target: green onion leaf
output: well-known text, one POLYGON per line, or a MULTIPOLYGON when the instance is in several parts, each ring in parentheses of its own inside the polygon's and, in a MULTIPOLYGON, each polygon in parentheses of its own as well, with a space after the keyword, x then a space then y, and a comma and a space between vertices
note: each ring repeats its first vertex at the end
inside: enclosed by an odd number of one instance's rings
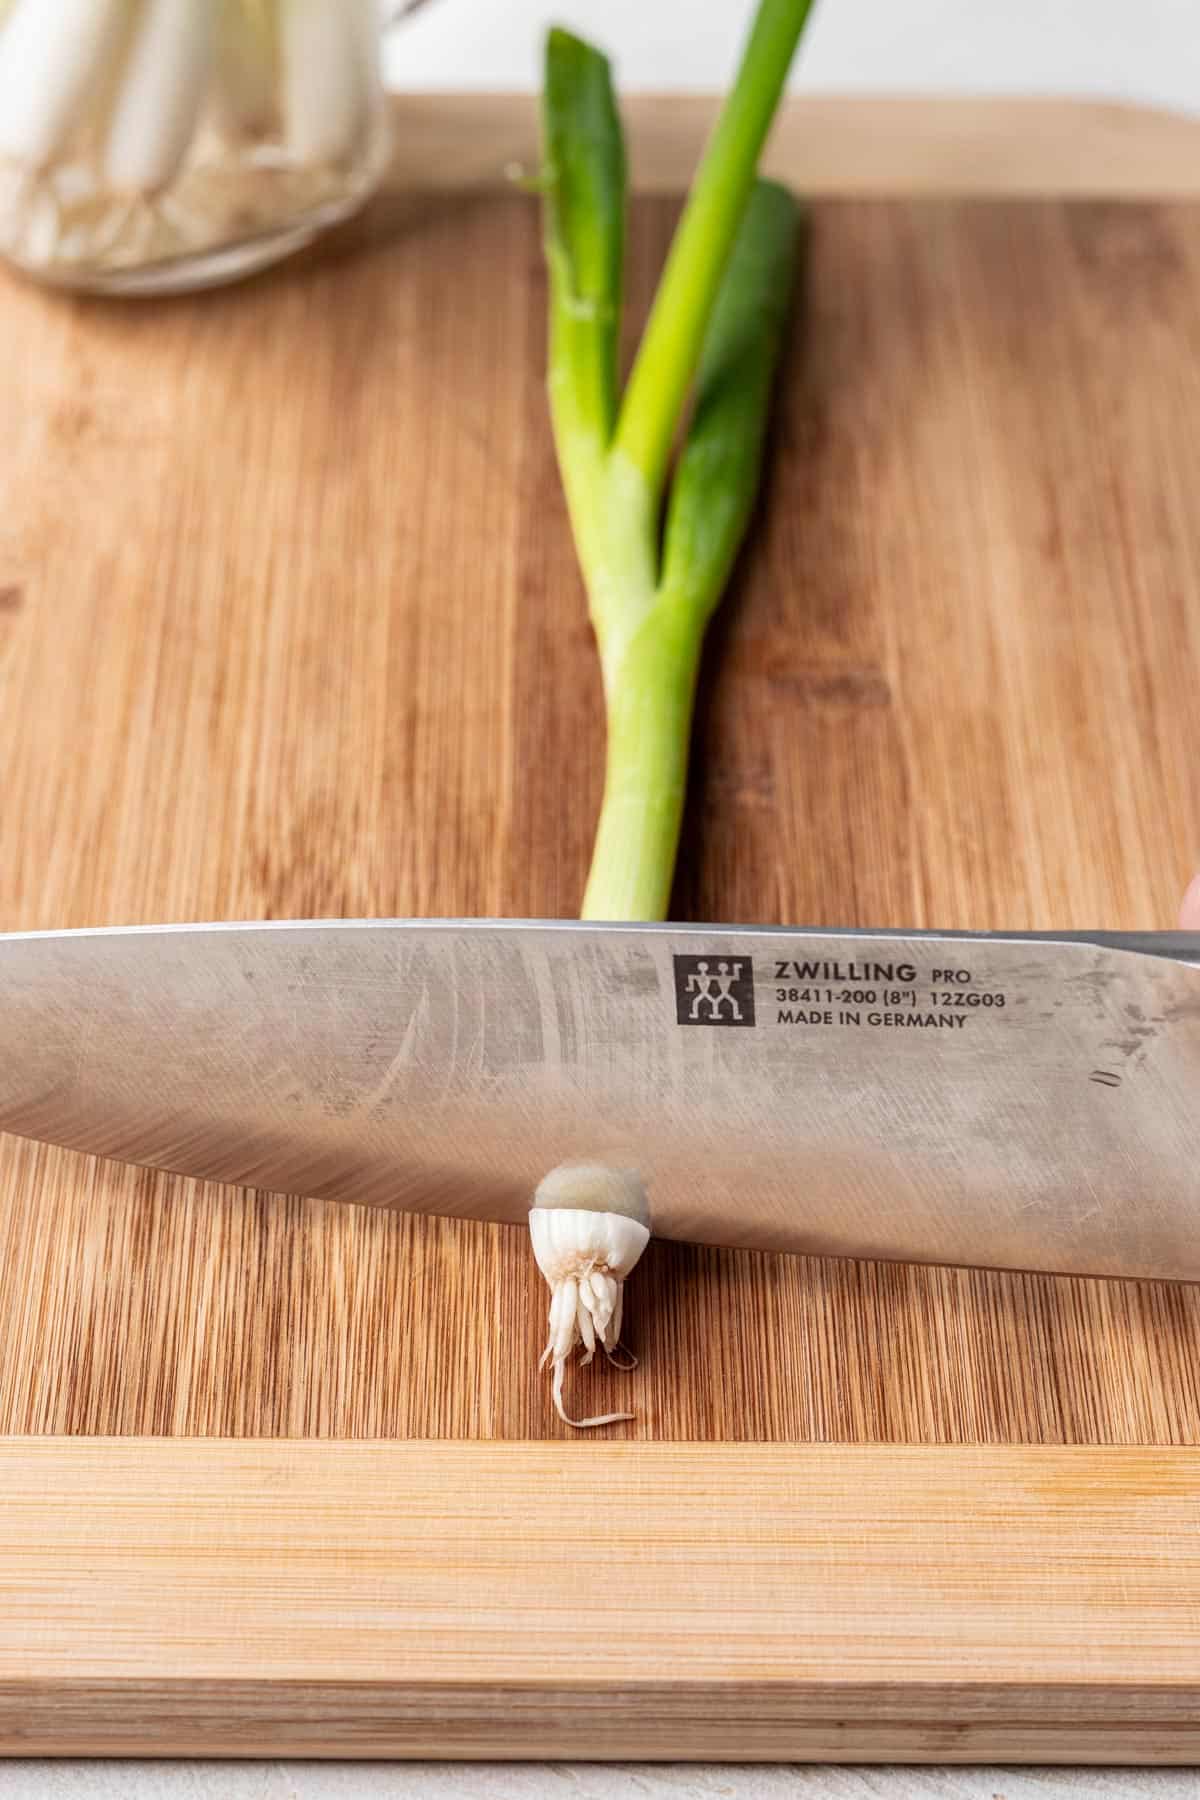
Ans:
POLYGON ((592 439, 597 450, 607 449, 616 417, 625 235, 626 179, 624 141, 607 58, 562 28, 553 28, 547 37, 543 115, 545 166, 545 244, 551 290, 551 395, 561 447, 569 459, 577 453, 579 436, 592 439))
POLYGON ((754 187, 713 313, 702 354, 692 421, 673 481, 667 517, 662 584, 663 600, 686 606, 702 629, 720 600, 751 515, 759 483, 775 373, 780 358, 797 270, 801 215, 794 197, 780 185, 761 180, 754 187))
POLYGON ((618 357, 622 303, 626 186, 624 147, 608 64, 601 54, 562 29, 548 35, 544 106, 545 244, 550 286, 549 388, 556 446, 602 664, 608 729, 605 793, 582 916, 610 920, 662 919, 668 905, 684 802, 693 701, 704 633, 747 527, 761 466, 773 376, 781 351, 797 256, 798 212, 785 190, 755 180, 756 165, 812 0, 761 0, 734 87, 724 105, 680 222, 623 401, 618 406, 618 357), (665 496, 672 452, 694 382, 698 391, 672 494, 665 496))
POLYGON ((698 171, 666 264, 622 406, 616 440, 617 450, 638 468, 653 493, 660 496, 667 476, 673 443, 707 330, 710 315, 743 216, 764 142, 780 100, 790 65, 814 0, 761 0, 735 82, 722 110, 698 171))

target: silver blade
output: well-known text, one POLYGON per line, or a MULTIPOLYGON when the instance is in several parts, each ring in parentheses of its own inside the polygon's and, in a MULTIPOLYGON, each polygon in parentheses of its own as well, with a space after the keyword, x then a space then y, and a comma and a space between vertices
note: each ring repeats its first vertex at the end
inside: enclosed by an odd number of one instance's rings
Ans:
POLYGON ((399 922, 221 926, 0 937, 0 1128, 109 1157, 244 1185, 371 1205, 517 1222, 539 1177, 560 1161, 588 1157, 640 1168, 649 1182, 658 1233, 722 1245, 1070 1272, 1200 1279, 1200 938, 1177 935, 1053 938, 700 928, 399 922))

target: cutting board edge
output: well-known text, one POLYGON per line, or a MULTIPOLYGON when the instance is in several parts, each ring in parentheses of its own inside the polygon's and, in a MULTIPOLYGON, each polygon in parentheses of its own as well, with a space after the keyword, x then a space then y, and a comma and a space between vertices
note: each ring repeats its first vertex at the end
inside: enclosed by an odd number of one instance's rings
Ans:
POLYGON ((734 1685, 690 1693, 640 1689, 430 1689, 333 1683, 284 1690, 267 1684, 215 1685, 201 1694, 139 1684, 76 1684, 69 1686, 0 1685, 0 1761, 29 1758, 256 1760, 514 1761, 968 1765, 1194 1766, 1200 1762, 1199 1685, 1186 1696, 1193 1721, 1164 1722, 1154 1694, 1145 1695, 1145 1718, 1118 1725, 1078 1716, 1072 1695, 1064 1696, 1062 1715, 1030 1720, 1028 1688, 987 1692, 985 1719, 967 1718, 957 1690, 913 1698, 909 1717, 899 1716, 894 1692, 831 1691, 827 1716, 813 1716, 805 1691, 734 1685))
POLYGON ((527 1758, 812 1761, 1191 1763, 1200 1760, 1200 1552, 1191 1543, 1200 1451, 1125 1447, 602 1444, 0 1438, 0 1755, 527 1758))

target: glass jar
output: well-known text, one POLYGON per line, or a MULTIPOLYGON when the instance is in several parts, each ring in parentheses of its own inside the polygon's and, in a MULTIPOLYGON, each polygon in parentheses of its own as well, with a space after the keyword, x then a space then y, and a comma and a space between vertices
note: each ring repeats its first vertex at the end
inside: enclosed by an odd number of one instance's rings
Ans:
MULTIPOLYGON (((285 256, 357 209, 374 189, 388 161, 387 115, 381 68, 381 0, 0 0, 0 254, 39 280, 93 292, 147 294, 189 290, 251 273, 285 256)), ((382 9, 391 20, 413 9, 411 1, 382 9)))

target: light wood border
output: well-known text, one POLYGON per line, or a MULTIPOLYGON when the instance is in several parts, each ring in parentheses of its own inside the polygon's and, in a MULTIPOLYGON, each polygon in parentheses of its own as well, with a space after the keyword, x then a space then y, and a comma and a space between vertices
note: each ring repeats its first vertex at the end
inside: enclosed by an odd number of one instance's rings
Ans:
MULTIPOLYGON (((766 170, 811 195, 958 193, 985 196, 1184 197, 1200 193, 1200 117, 1113 102, 1034 98, 956 98, 909 96, 795 96, 782 107, 766 156, 766 170)), ((510 165, 537 166, 537 103, 530 95, 397 95, 395 102, 396 156, 393 180, 400 187, 460 188, 499 182, 510 165)), ((623 97, 634 185, 642 191, 680 191, 689 179, 717 104, 711 97, 635 95, 623 97)))
POLYGON ((743 1446, 10 1439, 0 1441, 0 1749, 9 1754, 1015 1761, 1188 1763, 1200 1757, 1200 1453, 1184 1451, 743 1446))

